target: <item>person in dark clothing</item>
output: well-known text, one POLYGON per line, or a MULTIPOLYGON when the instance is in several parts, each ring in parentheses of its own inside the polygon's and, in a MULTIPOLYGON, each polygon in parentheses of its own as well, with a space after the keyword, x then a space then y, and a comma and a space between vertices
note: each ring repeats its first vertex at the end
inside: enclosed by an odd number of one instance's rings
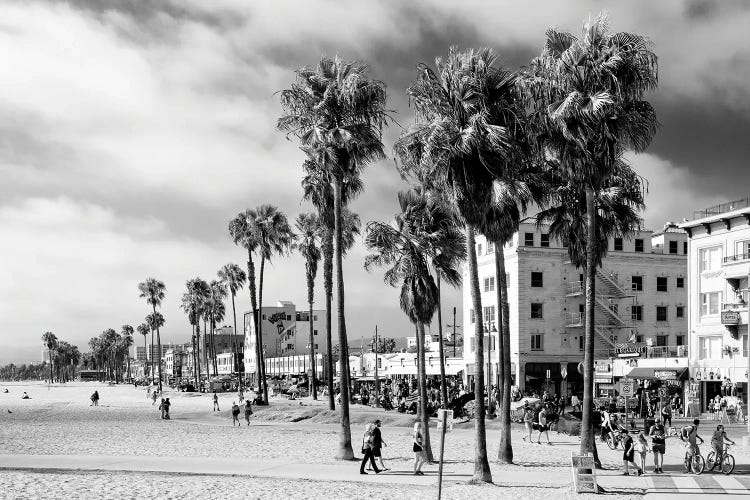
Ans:
POLYGON ((362 449, 363 457, 360 466, 360 474, 365 475, 367 474, 364 469, 367 462, 369 459, 370 465, 375 472, 378 473, 382 472, 377 466, 374 459, 373 450, 373 430, 376 426, 373 424, 368 424, 367 428, 363 437, 362 449))
POLYGON ((99 396, 98 391, 94 391, 94 392, 90 398, 92 403, 91 404, 90 406, 98 406, 99 396))
POLYGON ((169 398, 167 398, 163 401, 162 406, 162 418, 165 419, 170 419, 170 408, 171 404, 169 398))
POLYGON ((244 411, 245 415, 245 419, 247 423, 248 427, 250 424, 250 417, 253 413, 251 406, 251 400, 249 399, 245 401, 247 402, 246 403, 244 411))
POLYGON ((374 426, 372 430, 372 452, 377 464, 377 459, 379 459, 380 464, 380 469, 384 471, 390 470, 385 465, 382 458, 382 447, 387 445, 382 439, 380 427, 382 422, 378 419, 373 422, 374 426))

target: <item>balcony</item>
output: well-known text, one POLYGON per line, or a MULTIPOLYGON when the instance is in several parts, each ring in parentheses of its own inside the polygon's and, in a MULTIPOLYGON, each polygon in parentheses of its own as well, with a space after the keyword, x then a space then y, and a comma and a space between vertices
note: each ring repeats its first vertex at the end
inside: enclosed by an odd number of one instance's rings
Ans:
POLYGON ((722 306, 722 310, 725 311, 742 311, 747 310, 748 306, 746 302, 735 302, 733 303, 723 303, 722 306))
POLYGON ((739 262, 743 261, 750 260, 750 253, 740 253, 742 254, 737 254, 732 256, 728 256, 723 258, 723 262, 726 266, 726 264, 730 264, 735 262, 739 262))
POLYGON ((723 257, 722 270, 726 279, 738 279, 747 277, 750 270, 750 253, 742 253, 729 256, 723 257))
MULTIPOLYGON (((647 346, 640 357, 643 358, 688 358, 688 347, 685 345, 673 345, 671 346, 647 346)), ((609 349, 607 355, 614 358, 618 357, 614 349, 609 349)), ((601 356, 598 353, 597 356, 601 356)))

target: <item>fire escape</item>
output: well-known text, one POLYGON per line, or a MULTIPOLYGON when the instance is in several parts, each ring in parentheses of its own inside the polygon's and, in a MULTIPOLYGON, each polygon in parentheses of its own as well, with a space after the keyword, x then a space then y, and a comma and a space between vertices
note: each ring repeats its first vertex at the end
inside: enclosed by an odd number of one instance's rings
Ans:
MULTIPOLYGON (((624 321, 619 312, 621 300, 633 296, 632 292, 620 283, 616 275, 598 267, 596 272, 595 315, 595 322, 594 331, 607 346, 614 347, 617 339, 616 330, 628 328, 628 324, 624 321)), ((584 312, 567 313, 565 328, 583 328, 585 321, 584 312)), ((585 297, 585 283, 581 281, 576 281, 568 284, 566 298, 585 297)))

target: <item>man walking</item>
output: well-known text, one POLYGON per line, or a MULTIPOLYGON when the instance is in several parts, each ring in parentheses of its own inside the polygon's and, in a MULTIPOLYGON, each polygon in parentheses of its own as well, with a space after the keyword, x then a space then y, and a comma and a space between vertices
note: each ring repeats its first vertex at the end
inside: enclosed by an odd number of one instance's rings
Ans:
POLYGON ((220 411, 218 399, 218 397, 215 391, 213 393, 213 411, 220 411))

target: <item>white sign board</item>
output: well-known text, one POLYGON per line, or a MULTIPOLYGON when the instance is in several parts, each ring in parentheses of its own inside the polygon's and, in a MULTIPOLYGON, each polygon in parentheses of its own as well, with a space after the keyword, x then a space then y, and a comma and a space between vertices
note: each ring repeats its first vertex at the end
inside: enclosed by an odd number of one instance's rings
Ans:
POLYGON ((453 410, 449 409, 439 409, 437 413, 437 430, 441 432, 442 428, 443 417, 442 413, 445 413, 446 431, 452 430, 453 426, 453 410))
POLYGON ((571 455, 571 462, 574 479, 575 488, 577 493, 598 493, 598 488, 596 480, 594 457, 590 455, 585 455, 581 456, 571 455))
POLYGON ((625 379, 620 381, 620 395, 626 397, 631 397, 635 395, 635 380, 629 380, 625 379))

